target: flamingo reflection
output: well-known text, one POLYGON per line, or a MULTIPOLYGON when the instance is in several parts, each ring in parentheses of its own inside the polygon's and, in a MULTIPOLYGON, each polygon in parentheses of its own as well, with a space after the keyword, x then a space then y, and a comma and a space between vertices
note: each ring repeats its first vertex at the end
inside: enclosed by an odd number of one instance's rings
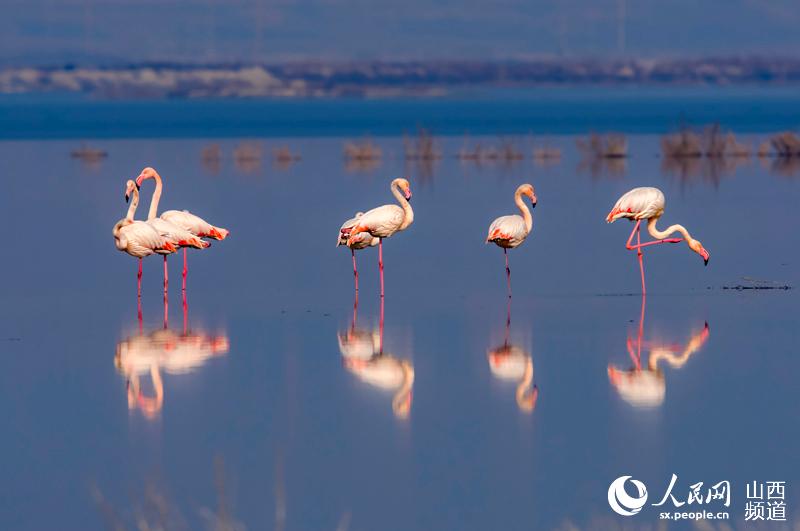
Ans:
POLYGON ((521 346, 510 343, 511 310, 509 301, 506 323, 504 341, 500 346, 487 351, 487 359, 491 371, 494 376, 502 380, 510 380, 518 382, 515 395, 516 401, 520 410, 527 413, 532 412, 535 408, 538 397, 538 387, 533 384, 534 376, 533 360, 531 354, 521 346))
POLYGON ((126 377, 128 405, 130 410, 139 409, 149 419, 155 418, 162 408, 164 399, 164 383, 161 374, 162 370, 171 375, 188 374, 205 364, 209 358, 225 354, 229 351, 228 337, 224 334, 218 335, 210 334, 202 330, 189 329, 187 321, 188 307, 184 296, 183 329, 180 333, 168 328, 166 301, 164 327, 144 333, 139 309, 139 333, 117 343, 115 358, 115 365, 120 373, 126 377), (153 390, 151 397, 147 395, 143 391, 140 379, 149 375, 153 390))
POLYGON ((345 331, 338 334, 339 347, 344 367, 366 383, 379 388, 395 391, 392 401, 392 411, 397 418, 405 419, 409 417, 413 398, 413 387, 415 375, 413 365, 407 360, 398 358, 383 350, 384 304, 381 297, 379 327, 370 329, 357 327, 358 296, 354 304, 352 325, 345 331))
POLYGON ((678 369, 684 366, 692 355, 703 347, 709 336, 709 326, 707 321, 701 330, 693 334, 685 345, 643 341, 643 326, 646 300, 643 296, 639 325, 636 340, 629 335, 627 342, 627 350, 633 363, 630 369, 624 370, 608 365, 608 376, 611 383, 619 393, 622 399, 635 407, 648 408, 660 406, 664 401, 666 390, 666 384, 663 370, 658 366, 661 361, 666 362, 670 367, 678 369), (642 364, 642 347, 650 351, 646 365, 642 364))

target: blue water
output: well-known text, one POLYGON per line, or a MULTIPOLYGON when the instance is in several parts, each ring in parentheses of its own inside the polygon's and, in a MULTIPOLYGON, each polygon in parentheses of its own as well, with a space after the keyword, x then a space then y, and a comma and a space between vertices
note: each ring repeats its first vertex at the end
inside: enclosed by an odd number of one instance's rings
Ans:
POLYGON ((487 93, 466 92, 439 99, 352 100, 348 99, 284 100, 94 101, 74 96, 7 96, 0 98, 0 138, 168 138, 330 136, 354 135, 393 136, 425 127, 440 135, 485 134, 583 134, 590 130, 635 133, 662 133, 685 124, 699 126, 716 122, 740 132, 767 132, 797 128, 800 123, 800 94, 792 88, 723 87, 620 88, 553 88, 499 91, 487 93))
MULTIPOLYGON (((674 472, 679 478, 676 493, 685 499, 691 483, 731 480, 731 527, 744 528, 746 482, 785 480, 788 523, 797 525, 800 471, 796 457, 798 386, 797 290, 726 290, 757 285, 798 286, 796 217, 800 180, 755 158, 722 172, 705 166, 681 175, 661 166, 657 135, 630 135, 631 157, 620 171, 582 164, 572 136, 551 136, 563 157, 551 167, 536 166, 521 139, 526 159, 516 164, 463 164, 453 157, 462 139, 443 139, 445 158, 427 168, 403 161, 401 137, 377 138, 385 157, 375 168, 348 167, 342 156, 343 136, 262 139, 263 161, 244 165, 232 156, 240 138, 215 139, 223 156, 216 165, 201 160, 205 139, 112 139, 93 141, 109 157, 87 165, 68 156, 76 140, 20 140, 0 142, 4 187, 0 205, 6 224, 0 304, 0 529, 139 529, 137 522, 167 529, 528 530, 532 529, 657 529, 659 508, 648 505, 635 517, 616 516, 607 505, 607 487, 617 477, 628 474, 645 483, 657 503, 674 472), (124 184, 147 164, 156 167, 166 179, 162 209, 188 208, 231 230, 231 237, 202 252, 190 252, 186 314, 180 291, 180 257, 171 258, 168 322, 164 323, 160 258, 145 259, 141 326, 138 319, 135 260, 114 249, 110 228, 125 213, 124 184), (636 185, 658 185, 668 197, 663 224, 682 223, 712 252, 708 268, 683 244, 646 249, 645 260, 649 290, 642 330, 641 367, 633 375, 652 384, 637 392, 611 383, 608 366, 627 372, 633 365, 626 343, 639 344, 641 305, 637 259, 623 247, 631 224, 606 224, 603 218, 620 194, 636 185), (386 294, 382 344, 375 249, 358 252, 361 288, 355 325, 351 255, 333 244, 339 225, 356 211, 390 202, 389 179, 408 174, 414 194, 415 223, 385 242, 386 294), (482 242, 494 217, 514 212, 512 191, 526 180, 536 185, 533 235, 510 255, 514 295, 509 326, 503 252, 482 242), (392 407, 399 388, 377 388, 339 344, 355 328, 384 362, 413 367, 414 379, 407 412, 392 407), (538 397, 532 410, 515 397, 523 372, 501 379, 491 367, 493 351, 513 351, 499 362, 531 363, 538 397), (271 148, 287 144, 303 158, 287 168, 271 162, 271 148), (680 360, 647 369, 666 352, 680 360)), ((114 105, 131 120, 138 108, 195 108, 200 113, 287 103, 210 103, 139 103, 73 104, 97 118, 114 105)), ((349 104, 368 119, 371 105, 399 117, 404 106, 438 108, 438 102, 315 103, 338 117, 349 104)), ((216 126, 199 118, 188 136, 205 137, 216 126)), ((133 129, 124 136, 166 136, 165 129, 133 129)), ((149 181, 142 188, 141 219, 153 188, 149 181)), ((756 143, 764 137, 754 133, 741 138, 756 143)), ((472 140, 497 143, 496 134, 472 140)), ((52 118, 55 131, 67 118, 52 118)))

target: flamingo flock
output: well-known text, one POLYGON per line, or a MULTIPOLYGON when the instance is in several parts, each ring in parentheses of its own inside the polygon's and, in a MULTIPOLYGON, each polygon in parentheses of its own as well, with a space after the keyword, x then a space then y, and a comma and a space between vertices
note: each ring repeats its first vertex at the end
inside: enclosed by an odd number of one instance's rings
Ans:
MULTIPOLYGON (((414 223, 415 215, 410 203, 412 196, 409 180, 397 177, 388 185, 395 202, 364 211, 359 211, 339 227, 336 246, 346 246, 351 252, 355 289, 354 315, 351 329, 339 335, 339 345, 345 368, 367 384, 396 392, 392 401, 393 412, 399 418, 409 418, 413 395, 414 369, 412 363, 383 352, 384 269, 383 240, 407 229, 414 223), (378 329, 366 330, 356 328, 359 282, 356 252, 377 246, 380 281, 380 323, 378 329)), ((662 348, 653 350, 647 370, 641 368, 641 340, 646 288, 642 249, 654 245, 683 242, 708 265, 710 253, 683 225, 674 224, 661 231, 655 226, 665 212, 665 196, 658 188, 640 187, 631 190, 620 197, 606 217, 608 223, 626 218, 635 223, 624 248, 636 252, 641 275, 642 307, 636 357, 629 339, 628 350, 635 362, 635 368, 625 372, 609 365, 608 375, 611 382, 625 399, 638 404, 660 404, 664 394, 663 374, 657 368, 658 361, 664 358, 671 366, 680 367, 708 338, 708 326, 694 336, 678 357, 662 348), (646 220, 648 233, 655 239, 642 243, 641 222, 646 220)), ((183 249, 182 289, 185 296, 188 271, 187 248, 203 250, 211 246, 207 239, 224 240, 229 234, 228 230, 211 224, 186 210, 168 210, 159 214, 159 205, 164 186, 163 179, 155 169, 146 166, 135 180, 128 179, 125 184, 125 199, 129 204, 126 215, 114 225, 112 231, 116 248, 138 259, 137 294, 141 300, 142 260, 150 255, 162 255, 164 263, 165 330, 166 331, 168 278, 167 257, 183 249), (155 183, 146 220, 135 220, 142 184, 150 179, 155 183)), ((500 380, 511 380, 517 382, 516 401, 521 412, 533 412, 537 402, 538 388, 534 383, 533 359, 527 350, 509 341, 512 290, 508 251, 520 247, 530 236, 534 227, 532 210, 537 206, 538 200, 533 184, 525 183, 516 188, 513 199, 519 213, 497 217, 489 226, 485 241, 502 248, 504 253, 508 303, 505 342, 487 351, 487 360, 492 374, 500 380)), ((172 349, 168 332, 160 332, 146 341, 142 337, 124 344, 117 352, 118 367, 129 377, 129 404, 157 412, 163 402, 163 387, 159 367, 162 363, 154 357, 164 343, 172 349), (139 377, 149 371, 156 394, 149 404, 139 389, 139 377)))
POLYGON ((202 218, 187 211, 169 210, 158 216, 158 208, 163 188, 162 178, 154 168, 145 167, 135 181, 129 179, 126 183, 125 200, 131 202, 126 216, 115 224, 112 231, 117 249, 139 259, 139 265, 137 279, 137 295, 141 298, 142 259, 153 254, 163 255, 164 263, 164 277, 163 286, 165 298, 168 291, 168 278, 167 255, 174 253, 183 248, 182 290, 185 292, 188 270, 186 248, 207 249, 211 244, 201 238, 209 238, 222 241, 229 235, 228 230, 210 224, 202 218), (134 216, 139 203, 139 194, 142 183, 150 178, 156 182, 151 201, 147 221, 134 220, 134 216))
MULTIPOLYGON (((130 202, 126 216, 115 224, 112 231, 117 249, 139 259, 137 279, 137 295, 141 295, 142 259, 153 254, 163 255, 164 264, 164 294, 168 289, 167 256, 183 248, 182 290, 185 292, 188 272, 187 248, 206 249, 211 244, 202 238, 223 240, 230 234, 227 229, 215 226, 186 210, 169 210, 157 215, 163 188, 163 179, 153 167, 145 167, 137 178, 126 182, 125 199, 130 202), (134 219, 141 187, 145 180, 153 180, 155 184, 146 221, 134 219)), ((640 269, 642 294, 646 294, 646 287, 642 248, 660 244, 686 242, 687 246, 708 264, 710 255, 699 240, 695 239, 683 225, 674 224, 661 231, 655 225, 665 212, 665 198, 662 191, 653 187, 639 187, 631 190, 620 197, 606 217, 608 223, 625 218, 636 222, 625 246, 627 250, 636 251, 640 269), (647 230, 655 240, 641 243, 641 224, 644 219, 647 223, 647 230), (671 237, 677 233, 683 237, 671 237)), ((412 195, 409 181, 403 177, 391 181, 389 188, 397 203, 383 205, 364 212, 360 211, 341 225, 337 237, 337 246, 346 246, 351 252, 356 294, 359 290, 359 279, 355 251, 377 246, 381 298, 385 296, 383 246, 383 240, 409 228, 414 221, 414 212, 410 203, 412 195)), ((508 250, 516 248, 523 244, 534 229, 532 212, 538 201, 533 185, 525 182, 516 189, 513 197, 520 214, 499 216, 490 224, 485 242, 494 244, 504 250, 508 298, 512 296, 508 250), (530 208, 523 202, 523 197, 530 199, 530 208)))

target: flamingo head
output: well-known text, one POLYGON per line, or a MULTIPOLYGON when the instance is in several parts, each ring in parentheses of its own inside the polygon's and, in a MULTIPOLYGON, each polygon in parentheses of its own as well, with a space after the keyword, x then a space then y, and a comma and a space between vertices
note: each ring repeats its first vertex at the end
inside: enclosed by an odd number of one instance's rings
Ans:
POLYGON ((404 195, 406 200, 410 201, 412 197, 412 193, 410 189, 410 184, 408 180, 404 178, 400 178, 395 181, 398 187, 404 195))
POLYGON ((518 191, 522 195, 526 196, 531 199, 531 204, 532 208, 535 208, 537 204, 537 199, 534 188, 531 184, 524 184, 519 187, 518 191))
POLYGON ((687 243, 691 249, 702 257, 706 266, 709 262, 710 256, 709 252, 703 247, 700 241, 696 240, 691 240, 687 243))
POLYGON ((139 186, 136 182, 132 180, 128 180, 126 184, 125 201, 128 202, 132 193, 133 193, 134 188, 138 191, 140 187, 139 186))
POLYGON ((137 186, 141 186, 142 182, 147 179, 155 179, 158 174, 157 173, 154 168, 150 167, 145 167, 142 171, 138 177, 137 176, 136 182, 137 186))

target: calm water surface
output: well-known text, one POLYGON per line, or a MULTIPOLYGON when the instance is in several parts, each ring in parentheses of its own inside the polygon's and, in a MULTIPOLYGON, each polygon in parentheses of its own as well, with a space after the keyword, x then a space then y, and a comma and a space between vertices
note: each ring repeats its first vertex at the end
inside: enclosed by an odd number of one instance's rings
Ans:
MULTIPOLYGON (((5 420, 0 446, 0 529, 133 529, 139 516, 169 528, 284 529, 577 529, 657 528, 658 508, 649 506, 632 521, 612 514, 605 497, 611 480, 630 474, 646 483, 656 502, 675 473, 684 498, 692 482, 732 481, 731 516, 735 529, 743 525, 746 481, 786 480, 789 521, 800 511, 800 469, 796 457, 800 397, 796 290, 736 291, 722 288, 759 282, 797 285, 799 179, 752 161, 727 172, 704 168, 685 176, 664 171, 655 136, 634 136, 627 166, 615 172, 580 164, 570 136, 550 139, 564 151, 559 164, 465 165, 449 157, 429 167, 404 164, 401 138, 383 138, 384 161, 377 169, 347 168, 341 156, 343 138, 293 138, 267 141, 264 164, 235 164, 231 155, 239 140, 221 140, 220 164, 201 163, 201 140, 98 140, 110 157, 94 165, 68 158, 75 141, 11 141, 0 143, 5 248, 0 304, 0 418, 5 420), (231 230, 230 238, 203 252, 190 252, 186 307, 181 297, 179 258, 170 259, 172 280, 165 324, 160 258, 145 259, 141 325, 137 316, 135 260, 114 249, 110 227, 125 214, 124 183, 147 165, 155 166, 166 180, 162 208, 188 208, 231 230), (624 249, 629 223, 604 224, 604 216, 621 193, 637 185, 658 185, 668 197, 663 224, 682 222, 712 252, 709 267, 683 245, 646 249, 649 290, 643 322, 636 257, 624 249), (410 174, 416 221, 385 244, 387 294, 382 325, 375 248, 358 253, 362 287, 355 320, 350 253, 333 245, 337 228, 356 211, 389 202, 388 181, 410 174), (502 251, 483 244, 486 227, 498 215, 513 213, 512 191, 526 180, 534 183, 539 198, 532 237, 510 255, 514 296, 508 319, 502 251), (282 143, 301 153, 304 159, 284 169, 270 164, 268 150, 282 143), (629 352, 642 351, 638 371, 629 352)), ((461 138, 448 138, 443 147, 451 155, 461 146, 461 138)), ((153 186, 143 185, 143 215, 153 186)))

